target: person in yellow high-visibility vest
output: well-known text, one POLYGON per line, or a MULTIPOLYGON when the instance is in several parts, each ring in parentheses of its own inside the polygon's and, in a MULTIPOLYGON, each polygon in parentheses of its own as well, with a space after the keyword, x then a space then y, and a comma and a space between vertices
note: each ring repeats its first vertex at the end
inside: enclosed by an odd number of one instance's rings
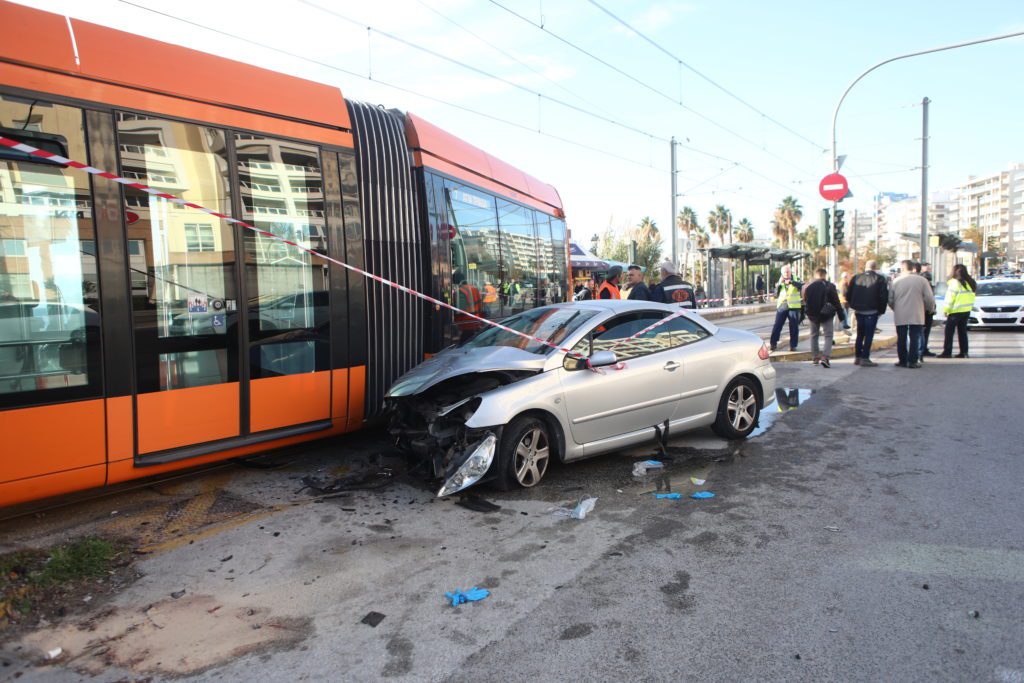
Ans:
POLYGON ((953 268, 945 296, 944 312, 946 317, 943 352, 937 358, 951 358, 954 330, 957 334, 959 350, 958 358, 968 358, 968 346, 967 323, 974 304, 977 287, 977 283, 969 274, 966 267, 962 264, 956 264, 953 268))
POLYGON ((799 338, 799 329, 800 315, 802 307, 801 284, 793 279, 791 265, 784 265, 781 270, 781 277, 776 290, 777 313, 770 339, 771 350, 775 351, 781 336, 782 329, 788 321, 790 337, 790 351, 796 351, 799 338))

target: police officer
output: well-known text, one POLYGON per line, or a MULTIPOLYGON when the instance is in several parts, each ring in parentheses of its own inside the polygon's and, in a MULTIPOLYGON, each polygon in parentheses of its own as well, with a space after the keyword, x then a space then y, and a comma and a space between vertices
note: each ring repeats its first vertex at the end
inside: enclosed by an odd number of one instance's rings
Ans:
POLYGON ((622 272, 621 266, 613 266, 608 272, 607 276, 598 289, 598 299, 621 299, 618 285, 622 272))
POLYGON ((783 265, 781 272, 781 278, 778 284, 776 297, 777 305, 777 313, 770 339, 770 349, 775 351, 780 338, 783 326, 788 322, 790 335, 790 351, 796 351, 799 338, 799 330, 800 314, 802 309, 801 284, 793 279, 791 265, 783 265))
POLYGON ((946 316, 943 352, 937 358, 951 358, 954 329, 958 337, 959 352, 957 358, 968 358, 968 346, 967 323, 974 304, 977 285, 963 264, 956 264, 953 268, 951 278, 948 282, 945 296, 944 311, 946 316))

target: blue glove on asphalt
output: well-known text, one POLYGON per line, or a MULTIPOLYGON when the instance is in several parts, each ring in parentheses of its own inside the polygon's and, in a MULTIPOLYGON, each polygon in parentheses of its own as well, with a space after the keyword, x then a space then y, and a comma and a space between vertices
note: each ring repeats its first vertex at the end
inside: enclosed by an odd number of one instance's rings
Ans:
POLYGON ((681 499, 681 493, 676 492, 672 493, 656 493, 654 494, 657 499, 674 499, 676 500, 681 499))

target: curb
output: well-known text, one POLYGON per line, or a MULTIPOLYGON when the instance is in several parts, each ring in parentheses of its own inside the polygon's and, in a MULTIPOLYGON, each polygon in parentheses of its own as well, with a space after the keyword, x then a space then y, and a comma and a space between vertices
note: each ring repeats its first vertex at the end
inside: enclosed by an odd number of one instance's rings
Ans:
MULTIPOLYGON (((772 362, 791 362, 808 361, 812 360, 812 353, 809 351, 781 352, 777 351, 771 354, 770 358, 772 362)), ((879 337, 872 341, 872 351, 876 351, 890 348, 896 345, 897 338, 895 335, 879 337)), ((852 357, 855 353, 855 347, 851 343, 850 345, 834 346, 831 359, 839 358, 852 357)))
POLYGON ((752 314, 775 311, 775 304, 757 304, 753 305, 715 309, 717 308, 698 309, 694 312, 709 320, 735 317, 752 314))

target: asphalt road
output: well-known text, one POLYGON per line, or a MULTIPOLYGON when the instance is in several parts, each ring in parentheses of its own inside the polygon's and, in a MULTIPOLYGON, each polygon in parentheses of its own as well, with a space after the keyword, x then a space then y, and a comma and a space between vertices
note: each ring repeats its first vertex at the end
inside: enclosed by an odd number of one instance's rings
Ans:
MULTIPOLYGON (((972 332, 970 360, 929 360, 921 370, 894 368, 892 351, 878 354, 879 368, 857 368, 846 358, 827 370, 805 363, 779 364, 779 386, 814 390, 799 407, 765 420, 772 427, 760 436, 731 446, 702 431, 676 440, 665 478, 635 479, 630 466, 643 452, 610 455, 553 470, 540 488, 528 493, 481 492, 503 509, 483 514, 433 500, 430 492, 410 483, 306 505, 276 507, 259 518, 182 541, 140 562, 143 578, 96 613, 2 648, 24 680, 77 680, 87 670, 104 680, 146 676, 226 680, 633 680, 833 680, 1024 681, 1024 466, 1020 409, 1024 360, 1024 333, 972 332), (485 585, 493 594, 482 602, 452 608, 444 603, 444 591, 485 585), (599 498, 592 514, 579 522, 551 513, 588 495, 599 498), (63 645, 73 659, 35 667, 33 653, 47 645, 63 645), (103 637, 103 658, 85 652, 82 623, 103 637), (650 493, 659 487, 684 493, 683 500, 658 500, 650 493), (376 628, 358 622, 371 610, 386 615, 376 628), (715 492, 715 499, 698 501, 685 496, 698 488, 715 492), (184 587, 185 603, 166 596, 184 587)), ((270 505, 294 498, 295 479, 314 465, 299 463, 282 471, 234 478, 223 485, 233 498, 270 505)))

